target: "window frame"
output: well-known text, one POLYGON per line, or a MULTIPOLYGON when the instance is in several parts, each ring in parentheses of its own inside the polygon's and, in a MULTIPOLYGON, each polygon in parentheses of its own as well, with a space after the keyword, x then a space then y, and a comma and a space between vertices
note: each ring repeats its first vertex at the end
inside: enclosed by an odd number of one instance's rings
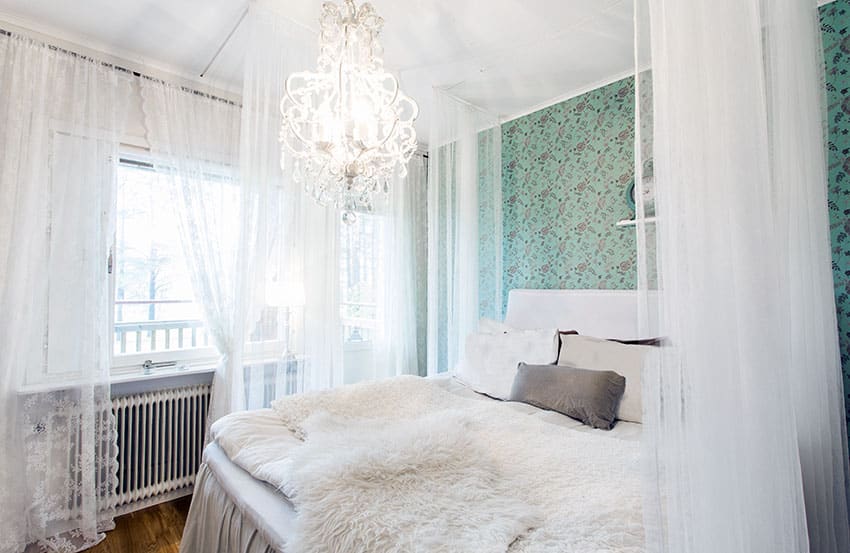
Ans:
MULTIPOLYGON (((115 338, 116 284, 117 273, 114 269, 116 264, 117 238, 117 212, 116 223, 109 250, 109 282, 110 306, 109 323, 110 333, 109 337, 110 375, 114 377, 123 377, 136 374, 157 374, 181 371, 185 369, 214 366, 219 362, 220 355, 214 346, 156 351, 141 353, 116 354, 114 342, 115 338), (144 366, 148 361, 155 365, 149 372, 144 366)), ((121 164, 156 172, 153 157, 147 150, 121 143, 114 167, 115 184, 117 188, 118 171, 121 164)), ((117 193, 115 199, 117 208, 117 193)))
MULTIPOLYGON (((339 290, 339 329, 342 334, 342 344, 343 352, 355 354, 374 350, 376 342, 374 334, 383 323, 378 314, 377 307, 380 301, 376 298, 371 302, 346 301, 346 296, 341 278, 340 277, 339 290), (343 314, 344 305, 357 305, 376 308, 376 314, 375 318, 359 317, 348 317, 343 314), (345 327, 366 329, 369 333, 369 338, 350 342, 345 335, 345 327), (372 325, 345 324, 349 322, 355 323, 359 321, 368 321, 372 325)), ((374 225, 372 232, 380 234, 388 216, 385 212, 379 210, 373 213, 360 213, 361 218, 354 225, 362 225, 365 219, 374 225)), ((345 227, 340 226, 338 230, 339 241, 339 268, 341 277, 343 253, 346 249, 342 244, 345 227)))

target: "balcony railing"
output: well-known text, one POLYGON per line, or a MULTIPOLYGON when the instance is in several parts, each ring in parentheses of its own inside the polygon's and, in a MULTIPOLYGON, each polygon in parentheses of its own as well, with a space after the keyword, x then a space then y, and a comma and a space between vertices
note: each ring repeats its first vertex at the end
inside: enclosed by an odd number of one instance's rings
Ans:
POLYGON ((343 328, 343 338, 345 343, 351 343, 372 341, 374 337, 374 331, 376 327, 376 312, 377 306, 373 303, 365 303, 343 302, 341 305, 341 321, 343 328))
MULTIPOLYGON (((210 338, 201 320, 193 319, 181 319, 179 320, 132 321, 119 321, 114 324, 114 354, 136 354, 162 351, 210 347, 210 338)), ((341 321, 343 329, 343 338, 346 343, 368 342, 373 340, 376 324, 374 317, 375 304, 355 303, 343 303, 341 321), (365 316, 347 316, 354 313, 365 316)), ((191 300, 117 300, 115 305, 155 305, 180 303, 191 304, 191 300)))
MULTIPOLYGON (((129 321, 116 321, 114 328, 115 345, 114 350, 116 354, 132 354, 171 350, 210 347, 209 335, 205 329, 202 321, 197 319, 177 319, 175 320, 129 321)), ((191 305, 193 300, 167 299, 156 300, 116 300, 115 304, 120 314, 124 306, 159 306, 180 304, 191 305)))
POLYGON ((174 320, 168 321, 123 322, 114 324, 115 339, 117 345, 116 353, 124 354, 143 353, 156 351, 205 347, 209 346, 209 335, 203 327, 203 322, 198 320, 174 320))

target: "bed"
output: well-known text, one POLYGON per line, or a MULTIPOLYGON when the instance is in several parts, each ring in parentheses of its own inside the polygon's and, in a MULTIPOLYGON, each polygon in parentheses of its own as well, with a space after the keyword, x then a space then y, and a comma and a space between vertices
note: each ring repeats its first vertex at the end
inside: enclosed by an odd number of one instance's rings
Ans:
MULTIPOLYGON (((292 429, 281 423, 280 413, 270 409, 232 414, 213 425, 212 442, 206 447, 180 549, 184 553, 228 552, 251 553, 289 553, 293 551, 317 551, 322 548, 292 541, 300 525, 290 490, 280 474, 293 471, 276 462, 303 443, 292 429)), ((620 420, 612 430, 597 430, 566 416, 521 403, 499 401, 477 393, 450 375, 429 379, 428 387, 445 400, 448 396, 484 414, 479 417, 487 423, 498 418, 516 422, 517 432, 567 437, 576 451, 561 451, 560 464, 587 465, 580 480, 567 483, 583 504, 559 514, 540 513, 563 525, 575 524, 574 534, 586 534, 569 544, 558 533, 537 540, 511 539, 504 548, 495 543, 471 547, 470 551, 585 551, 589 550, 628 553, 643 551, 637 459, 642 425, 620 420), (593 478, 612 480, 598 499, 593 478), (605 459, 580 462, 582 447, 605 459)), ((567 291, 522 291, 511 291, 507 321, 519 328, 533 328, 540 324, 626 338, 636 338, 636 294, 627 292, 567 291)), ((464 551, 460 545, 420 546, 413 542, 401 551, 464 551)), ((361 546, 350 545, 326 550, 367 550, 361 546)), ((464 509, 474 511, 477 501, 467 501, 464 509)), ((518 464, 532 462, 513 452, 518 464)), ((514 505, 508 503, 502 514, 509 517, 514 505)), ((501 433, 497 425, 486 429, 491 435, 501 433)), ((523 505, 517 502, 515 512, 522 512, 523 505)), ((318 521, 327 528, 328 520, 318 521)), ((414 381, 405 385, 422 386, 414 381)))

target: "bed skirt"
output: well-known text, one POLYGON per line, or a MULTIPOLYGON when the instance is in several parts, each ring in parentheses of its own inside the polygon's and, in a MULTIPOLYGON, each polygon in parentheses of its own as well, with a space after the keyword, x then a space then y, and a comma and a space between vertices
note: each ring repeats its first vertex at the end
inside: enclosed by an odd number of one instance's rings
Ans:
POLYGON ((190 509, 180 545, 180 553, 284 553, 285 538, 294 516, 292 506, 285 497, 270 486, 252 478, 249 474, 232 463, 216 444, 210 444, 204 452, 204 461, 197 475, 190 509))

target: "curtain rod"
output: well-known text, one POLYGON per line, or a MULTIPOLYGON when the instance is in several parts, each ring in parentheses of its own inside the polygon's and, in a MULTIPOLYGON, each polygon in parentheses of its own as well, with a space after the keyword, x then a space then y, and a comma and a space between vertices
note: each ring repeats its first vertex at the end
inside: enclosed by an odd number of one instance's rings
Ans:
POLYGON ((174 83, 167 80, 124 67, 120 65, 102 60, 92 56, 73 51, 45 41, 0 27, 0 36, 5 36, 14 39, 26 40, 60 53, 86 61, 98 63, 102 66, 140 78, 144 78, 151 81, 178 87, 183 91, 242 108, 241 103, 206 92, 181 84, 174 83))

